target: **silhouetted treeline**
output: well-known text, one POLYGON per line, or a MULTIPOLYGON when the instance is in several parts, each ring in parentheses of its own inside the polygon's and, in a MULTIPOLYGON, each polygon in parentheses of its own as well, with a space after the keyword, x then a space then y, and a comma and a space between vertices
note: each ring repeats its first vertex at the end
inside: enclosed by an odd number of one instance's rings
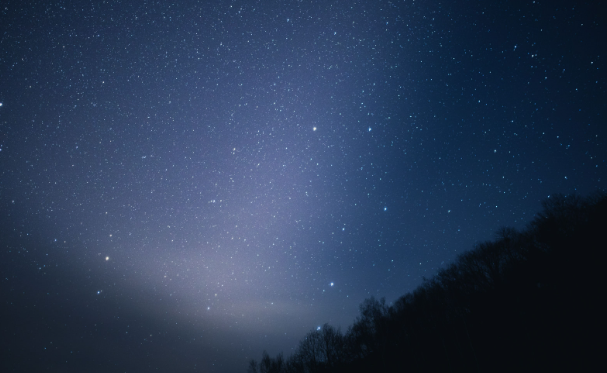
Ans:
POLYGON ((589 371, 605 364, 599 360, 599 350, 603 344, 604 290, 604 266, 600 258, 607 247, 605 236, 607 229, 607 194, 601 193, 588 198, 555 196, 543 201, 543 209, 522 233, 508 227, 500 229, 495 240, 478 244, 474 249, 459 256, 453 264, 443 269, 412 292, 400 298, 391 306, 386 305, 384 300, 366 299, 360 307, 360 315, 345 334, 326 324, 319 330, 309 332, 293 355, 285 359, 281 354, 272 359, 265 351, 260 362, 250 361, 249 373, 340 372, 467 371, 472 372, 503 371, 589 371))

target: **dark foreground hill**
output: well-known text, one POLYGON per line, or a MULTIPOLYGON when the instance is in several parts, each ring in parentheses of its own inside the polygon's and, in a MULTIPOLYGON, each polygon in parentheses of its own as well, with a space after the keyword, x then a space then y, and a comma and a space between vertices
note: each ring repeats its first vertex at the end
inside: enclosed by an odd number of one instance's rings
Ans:
POLYGON ((598 359, 603 337, 602 319, 605 310, 602 287, 605 283, 603 264, 600 259, 607 248, 607 196, 603 193, 585 199, 575 196, 555 196, 544 201, 542 210, 522 233, 509 228, 499 229, 497 239, 479 244, 412 292, 402 297, 389 307, 383 300, 367 299, 360 307, 360 315, 345 334, 328 325, 317 331, 311 331, 301 342, 296 352, 285 360, 281 354, 273 359, 264 352, 260 362, 251 361, 248 372, 382 372, 429 371, 456 372, 567 371, 589 371, 605 364, 598 359))

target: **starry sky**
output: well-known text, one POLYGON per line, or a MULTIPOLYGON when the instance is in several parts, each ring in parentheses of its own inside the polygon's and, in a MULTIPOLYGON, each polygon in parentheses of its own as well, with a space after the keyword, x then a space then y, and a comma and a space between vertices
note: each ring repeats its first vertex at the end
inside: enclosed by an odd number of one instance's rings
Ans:
POLYGON ((249 358, 259 359, 262 351, 291 353, 305 333, 327 322, 345 331, 358 315, 358 304, 372 296, 395 301, 477 242, 492 239, 500 226, 525 227, 548 196, 557 193, 585 195, 606 187, 607 147, 605 52, 607 14, 592 1, 241 1, 8 1, 0 8, 0 256, 2 307, 2 347, 7 367, 46 368, 68 372, 129 372, 154 369, 176 372, 245 372, 249 358))

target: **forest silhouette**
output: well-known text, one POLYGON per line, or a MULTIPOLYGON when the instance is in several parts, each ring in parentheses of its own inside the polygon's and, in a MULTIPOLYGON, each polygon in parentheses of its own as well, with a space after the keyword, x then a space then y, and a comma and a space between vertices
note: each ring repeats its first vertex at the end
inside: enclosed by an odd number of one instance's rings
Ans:
POLYGON ((367 372, 440 371, 444 372, 555 371, 589 371, 598 368, 599 346, 602 335, 598 321, 606 309, 598 287, 605 283, 598 254, 607 248, 604 237, 607 226, 607 194, 600 192, 588 197, 556 195, 542 201, 543 209, 522 232, 509 227, 499 229, 494 240, 477 244, 473 249, 458 256, 452 264, 442 269, 431 279, 426 279, 416 290, 401 297, 390 306, 383 299, 367 298, 360 306, 360 315, 345 333, 327 324, 308 333, 291 356, 284 358, 282 353, 272 359, 264 350, 260 361, 250 360, 248 373, 335 372, 367 372))

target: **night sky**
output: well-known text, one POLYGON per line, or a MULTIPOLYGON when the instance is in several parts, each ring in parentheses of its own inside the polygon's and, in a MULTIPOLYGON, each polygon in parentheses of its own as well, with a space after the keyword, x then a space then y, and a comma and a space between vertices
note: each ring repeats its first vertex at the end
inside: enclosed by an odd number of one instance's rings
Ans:
POLYGON ((289 355, 307 332, 327 322, 345 331, 357 316, 359 303, 372 296, 391 302, 415 288, 476 243, 492 239, 500 226, 523 228, 541 208, 541 200, 556 193, 585 195, 607 187, 606 59, 606 13, 593 1, 174 1, 107 1, 4 1, 0 11, 0 187, 1 350, 3 371, 122 372, 245 372, 249 358, 259 359, 263 350, 289 355))

